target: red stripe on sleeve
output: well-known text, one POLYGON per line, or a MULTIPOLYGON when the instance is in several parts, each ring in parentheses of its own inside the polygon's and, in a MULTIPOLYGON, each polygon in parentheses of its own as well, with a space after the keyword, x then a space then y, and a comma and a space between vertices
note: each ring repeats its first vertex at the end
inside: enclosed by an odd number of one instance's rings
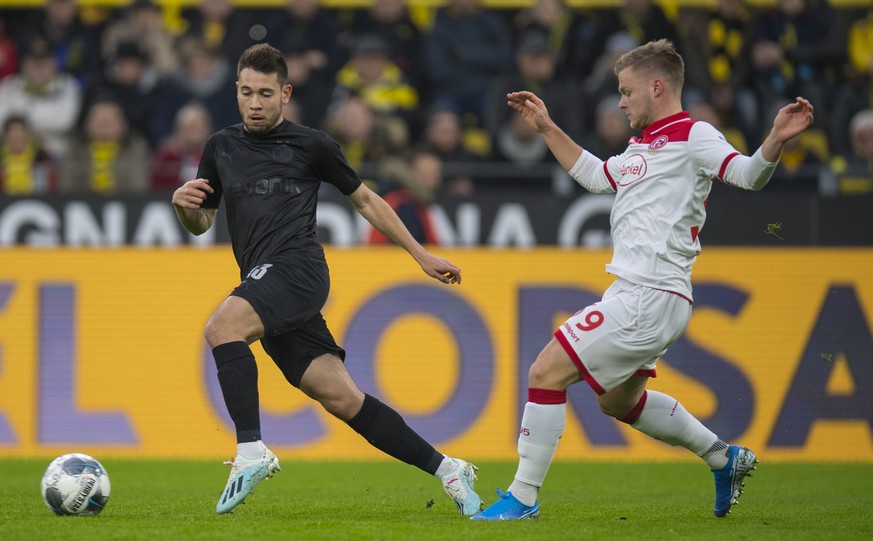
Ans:
POLYGON ((721 166, 718 175, 718 179, 723 179, 727 167, 731 160, 741 154, 738 152, 734 152, 726 157, 721 166))
POLYGON ((603 169, 606 177, 609 182, 614 190, 617 192, 617 186, 614 180, 609 173, 607 165, 608 165, 608 160, 603 162, 603 169))

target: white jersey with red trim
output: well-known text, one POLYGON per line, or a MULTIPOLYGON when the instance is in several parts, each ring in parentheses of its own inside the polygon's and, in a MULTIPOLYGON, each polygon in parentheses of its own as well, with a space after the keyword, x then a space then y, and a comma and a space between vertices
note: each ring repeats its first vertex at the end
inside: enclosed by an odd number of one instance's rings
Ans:
POLYGON ((660 120, 647 127, 640 138, 632 138, 624 154, 608 158, 598 169, 582 171, 585 160, 581 157, 569 173, 583 186, 595 193, 616 192, 610 218, 612 239, 614 250, 612 261, 606 266, 606 271, 636 284, 673 292, 692 299, 691 268, 701 248, 698 236, 706 217, 705 206, 714 178, 724 179, 729 162, 740 155, 713 126, 705 122, 691 120, 685 111, 660 120))

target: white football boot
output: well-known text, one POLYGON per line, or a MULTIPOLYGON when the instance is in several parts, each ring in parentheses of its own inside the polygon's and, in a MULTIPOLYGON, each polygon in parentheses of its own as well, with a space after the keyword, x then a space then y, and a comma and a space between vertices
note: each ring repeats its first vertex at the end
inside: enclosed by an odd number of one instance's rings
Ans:
POLYGON ((455 458, 453 459, 457 464, 457 468, 444 475, 440 476, 445 492, 452 498, 461 514, 468 516, 473 515, 479 512, 483 504, 482 500, 473 488, 474 482, 477 478, 475 472, 479 469, 468 462, 455 458))
POLYGON ((251 460, 238 454, 232 461, 224 462, 232 467, 227 484, 216 506, 216 512, 221 514, 230 512, 238 505, 244 502, 246 498, 261 481, 271 477, 276 472, 281 470, 277 457, 265 446, 263 456, 251 460))

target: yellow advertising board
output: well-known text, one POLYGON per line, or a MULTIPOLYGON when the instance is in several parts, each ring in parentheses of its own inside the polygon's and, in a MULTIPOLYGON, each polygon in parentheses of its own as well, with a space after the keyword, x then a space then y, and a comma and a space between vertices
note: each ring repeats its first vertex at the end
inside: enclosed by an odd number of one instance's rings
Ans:
MULTIPOLYGON (((234 437, 216 381, 214 363, 201 333, 208 316, 240 279, 229 248, 169 250, 123 249, 0 250, 0 456, 50 456, 73 450, 108 456, 220 458, 233 452, 234 437)), ((404 251, 392 248, 327 249, 333 289, 323 315, 347 354, 347 366, 361 387, 390 404, 442 452, 477 458, 514 459, 520 413, 526 398, 526 370, 564 317, 597 300, 613 278, 603 271, 610 252, 577 250, 459 250, 439 252, 463 267, 463 284, 448 287, 426 277, 404 251)), ((725 249, 707 248, 694 268, 695 310, 687 332, 663 358, 649 387, 673 395, 724 439, 751 447, 765 460, 873 461, 873 249, 725 249)), ((288 384, 259 346, 254 347, 259 362, 263 435, 274 451, 300 458, 377 459, 383 455, 288 384)), ((582 382, 570 388, 567 427, 557 453, 558 460, 692 460, 691 454, 644 436, 600 413, 592 391, 582 382)))

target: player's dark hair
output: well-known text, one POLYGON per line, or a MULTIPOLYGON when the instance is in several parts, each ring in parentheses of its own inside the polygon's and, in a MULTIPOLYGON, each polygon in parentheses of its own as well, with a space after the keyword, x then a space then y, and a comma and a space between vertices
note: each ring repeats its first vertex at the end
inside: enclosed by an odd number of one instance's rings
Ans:
POLYGON ((288 75, 287 65, 284 57, 279 50, 266 43, 254 45, 245 50, 239 58, 237 70, 238 78, 243 69, 248 68, 260 73, 269 74, 276 74, 280 87, 287 83, 288 75))
POLYGON ((614 71, 616 75, 629 67, 645 73, 651 77, 657 76, 665 78, 676 93, 680 92, 684 83, 685 71, 684 62, 671 41, 662 39, 646 43, 622 55, 615 64, 614 71))

